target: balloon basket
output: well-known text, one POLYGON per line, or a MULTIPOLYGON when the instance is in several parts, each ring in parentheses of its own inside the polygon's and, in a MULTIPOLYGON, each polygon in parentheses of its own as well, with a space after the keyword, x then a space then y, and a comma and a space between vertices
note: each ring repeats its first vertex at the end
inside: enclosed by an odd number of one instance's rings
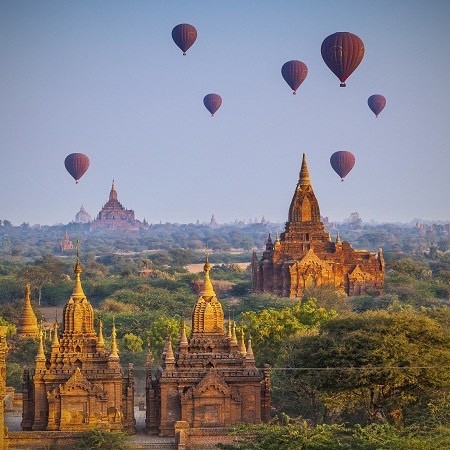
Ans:
POLYGON ((346 83, 342 83, 341 82, 340 87, 346 87, 346 83))

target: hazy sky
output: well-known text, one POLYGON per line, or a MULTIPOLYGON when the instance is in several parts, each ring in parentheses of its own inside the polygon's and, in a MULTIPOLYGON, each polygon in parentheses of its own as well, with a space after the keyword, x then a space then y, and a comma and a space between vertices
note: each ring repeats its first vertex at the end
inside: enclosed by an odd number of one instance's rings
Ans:
POLYGON ((71 222, 82 204, 93 217, 106 201, 114 177, 121 203, 151 223, 208 221, 213 213, 219 222, 253 218, 286 221, 289 205, 296 185, 302 153, 306 153, 313 186, 323 215, 339 221, 358 210, 363 220, 408 221, 415 217, 450 220, 449 202, 450 192, 450 2, 446 0, 309 1, 293 0, 124 1, 0 0, 0 219, 9 219, 16 225, 24 222, 46 224, 71 222), (344 88, 322 61, 320 49, 323 38, 337 31, 351 31, 365 42, 365 57, 344 88), (280 75, 281 65, 292 58, 307 63, 309 74, 295 97, 280 75), (356 165, 343 184, 329 166, 329 156, 337 150, 351 150, 357 158, 356 165), (198 29, 198 39, 185 57, 171 39, 171 28, 185 21, 198 29), (63 167, 65 155, 75 152, 87 153, 92 163, 78 186, 63 167), (379 92, 387 97, 387 106, 377 120, 366 104, 368 96, 379 92), (212 119, 201 101, 211 91, 223 97, 222 107, 212 119))

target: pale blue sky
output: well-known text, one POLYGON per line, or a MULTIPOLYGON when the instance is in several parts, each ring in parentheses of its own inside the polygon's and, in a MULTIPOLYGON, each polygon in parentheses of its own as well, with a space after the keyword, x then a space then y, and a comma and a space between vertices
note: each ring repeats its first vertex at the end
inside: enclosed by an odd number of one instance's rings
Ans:
POLYGON ((301 155, 305 151, 322 215, 341 221, 357 210, 364 220, 409 221, 415 217, 449 220, 450 114, 450 1, 242 1, 72 1, 1 1, 0 6, 0 156, 0 219, 43 224, 68 223, 83 204, 90 214, 95 216, 106 201, 114 177, 122 205, 135 210, 136 217, 152 223, 208 221, 213 212, 219 222, 264 216, 271 221, 285 221, 298 177, 301 155), (319 48, 324 38, 337 31, 349 31, 363 38, 366 55, 344 90, 322 60, 319 48), (292 58, 304 61, 310 71, 295 97, 280 75, 281 65, 292 58), (186 21, 198 29, 198 40, 184 58, 171 39, 172 27, 186 21), (356 165, 343 184, 329 166, 329 155, 338 150, 351 150, 357 158, 356 165), (77 186, 64 169, 64 157, 71 152, 87 153, 92 165, 77 186), (221 108, 212 119, 201 102, 205 94, 216 91, 224 98, 221 108), (377 120, 367 106, 367 97, 378 92, 388 98, 386 107, 377 120))

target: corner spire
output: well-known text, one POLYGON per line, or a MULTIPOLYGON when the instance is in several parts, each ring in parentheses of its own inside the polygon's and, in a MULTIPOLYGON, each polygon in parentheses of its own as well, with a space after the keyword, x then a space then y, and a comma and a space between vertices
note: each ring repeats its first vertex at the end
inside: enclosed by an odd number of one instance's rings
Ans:
POLYGON ((101 318, 99 321, 99 329, 98 342, 98 346, 100 347, 104 347, 105 343, 104 341, 103 330, 103 324, 101 318))
POLYGON ((231 339, 230 343, 234 346, 237 346, 238 344, 236 333, 236 324, 233 320, 232 333, 231 339))
POLYGON ((111 352, 109 356, 110 359, 119 359, 119 353, 116 340, 116 333, 115 320, 113 316, 112 336, 111 341, 111 352))
POLYGON ((39 343, 38 352, 35 359, 36 363, 36 368, 42 367, 45 366, 46 358, 44 350, 43 339, 43 332, 42 328, 40 328, 39 333, 39 343))
POLYGON ((311 185, 309 173, 306 161, 306 156, 304 152, 303 154, 301 168, 299 178, 299 184, 302 186, 311 185))
POLYGON ((59 347, 58 330, 57 311, 55 313, 55 321, 53 327, 53 333, 52 348, 55 347, 59 347))
POLYGON ((239 348, 239 352, 244 356, 245 356, 247 351, 246 350, 244 333, 243 328, 241 328, 240 339, 239 348))

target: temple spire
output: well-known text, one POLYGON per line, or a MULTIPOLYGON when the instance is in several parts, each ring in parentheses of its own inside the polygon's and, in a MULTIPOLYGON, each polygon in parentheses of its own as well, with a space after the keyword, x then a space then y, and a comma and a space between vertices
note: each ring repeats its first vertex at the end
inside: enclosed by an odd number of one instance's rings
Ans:
POLYGON ((75 269, 74 267, 75 281, 74 288, 73 292, 72 297, 85 297, 85 295, 82 287, 81 282, 80 276, 82 272, 82 268, 79 259, 79 241, 77 238, 77 251, 75 269))
POLYGON ((17 334, 20 336, 27 336, 37 338, 39 337, 39 330, 37 318, 33 310, 31 303, 31 291, 30 284, 26 284, 25 291, 25 297, 24 306, 18 321, 17 334))
POLYGON ((112 336, 111 341, 111 352, 109 358, 112 359, 118 359, 119 357, 119 353, 116 340, 116 333, 115 320, 113 316, 112 336))
POLYGON ((234 321, 233 320, 232 333, 231 340, 231 344, 237 346, 238 344, 236 333, 236 325, 234 321))
POLYGON ((100 347, 104 347, 105 343, 104 341, 103 330, 103 324, 101 318, 99 321, 99 329, 98 340, 98 344, 96 344, 100 347))
POLYGON ((247 366, 252 365, 254 365, 255 361, 254 355, 251 342, 251 338, 249 338, 246 352, 245 361, 247 366))
POLYGON ((52 348, 55 347, 59 347, 58 330, 57 311, 55 313, 55 321, 53 327, 53 333, 52 348))
POLYGON ((299 178, 299 184, 302 186, 311 185, 309 173, 306 161, 306 156, 304 152, 303 154, 302 163, 299 178))
POLYGON ((38 352, 35 359, 36 363, 36 369, 41 368, 45 366, 46 358, 44 350, 43 339, 43 332, 42 328, 40 328, 39 333, 39 341, 38 352))
POLYGON ((118 196, 117 197, 117 192, 115 188, 115 183, 113 178, 111 190, 110 192, 109 199, 111 201, 117 200, 118 196))
POLYGON ((179 344, 179 349, 180 351, 184 351, 188 348, 188 344, 189 344, 187 339, 185 323, 183 317, 181 320, 181 330, 179 344))
POLYGON ((228 319, 228 327, 227 332, 227 336, 231 341, 232 335, 232 326, 231 321, 232 320, 228 319))
POLYGON ((243 328, 241 328, 240 339, 239 347, 239 351, 244 357, 246 354, 246 350, 244 333, 243 328))
POLYGON ((202 298, 203 297, 215 297, 216 295, 210 279, 209 273, 211 269, 211 266, 208 259, 208 254, 206 250, 205 262, 203 270, 204 270, 205 274, 205 280, 204 287, 201 293, 202 298))

